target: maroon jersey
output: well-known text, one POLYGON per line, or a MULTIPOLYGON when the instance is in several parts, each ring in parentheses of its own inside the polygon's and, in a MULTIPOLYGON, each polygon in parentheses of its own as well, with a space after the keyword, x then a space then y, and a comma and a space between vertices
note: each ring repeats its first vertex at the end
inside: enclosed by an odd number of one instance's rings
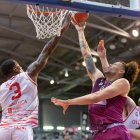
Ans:
MULTIPOLYGON (((113 98, 109 99, 93 104, 89 105, 88 108, 89 118, 90 126, 90 130, 96 131, 95 130, 101 131, 105 129, 109 124, 116 123, 123 123, 122 112, 123 114, 123 109, 126 103, 127 98, 120 95, 117 96, 113 98)), ((111 81, 107 81, 106 78, 100 78, 96 80, 95 84, 91 93, 92 94, 96 94, 96 92, 101 90, 111 85, 112 83, 111 81)))

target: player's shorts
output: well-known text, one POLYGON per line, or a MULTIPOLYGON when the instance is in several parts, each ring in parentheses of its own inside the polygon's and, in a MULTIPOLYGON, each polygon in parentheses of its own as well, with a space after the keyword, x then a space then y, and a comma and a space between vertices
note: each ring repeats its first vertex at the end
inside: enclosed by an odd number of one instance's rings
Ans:
POLYGON ((118 126, 108 129, 104 132, 99 132, 101 133, 96 134, 95 138, 92 139, 95 140, 132 140, 130 133, 124 125, 119 125, 121 126, 118 126))
POLYGON ((0 126, 0 140, 33 140, 33 133, 32 126, 30 125, 21 125, 19 126, 0 126))

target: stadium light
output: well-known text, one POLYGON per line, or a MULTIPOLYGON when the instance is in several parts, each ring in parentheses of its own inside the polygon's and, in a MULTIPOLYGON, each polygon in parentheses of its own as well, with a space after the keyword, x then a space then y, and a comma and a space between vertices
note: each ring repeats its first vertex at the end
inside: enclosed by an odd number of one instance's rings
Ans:
POLYGON ((43 129, 46 130, 53 130, 55 128, 52 126, 44 126, 43 129))
POLYGON ((62 126, 58 126, 57 129, 58 130, 64 130, 66 128, 62 126))

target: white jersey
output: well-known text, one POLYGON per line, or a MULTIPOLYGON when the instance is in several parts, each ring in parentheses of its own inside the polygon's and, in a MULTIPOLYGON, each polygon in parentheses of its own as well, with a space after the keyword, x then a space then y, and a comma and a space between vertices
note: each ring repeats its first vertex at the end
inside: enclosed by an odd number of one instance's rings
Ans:
POLYGON ((0 103, 2 107, 2 117, 0 126, 4 126, 8 125, 12 126, 19 125, 26 125, 31 124, 33 128, 38 126, 38 103, 37 88, 37 84, 28 76, 26 72, 23 72, 13 77, 1 85, 0 90, 0 103))
POLYGON ((124 121, 124 123, 128 130, 129 129, 140 129, 140 108, 136 106, 137 107, 134 107, 130 113, 128 115, 124 121))

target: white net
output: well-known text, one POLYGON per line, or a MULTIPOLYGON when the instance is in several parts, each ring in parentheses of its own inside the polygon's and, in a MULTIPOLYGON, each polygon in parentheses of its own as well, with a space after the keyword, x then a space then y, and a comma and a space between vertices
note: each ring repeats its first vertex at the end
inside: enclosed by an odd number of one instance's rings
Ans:
POLYGON ((42 39, 49 38, 55 35, 60 36, 61 34, 61 30, 62 24, 66 14, 69 11, 65 10, 60 10, 62 9, 57 10, 57 8, 52 8, 44 7, 40 8, 39 6, 26 5, 27 9, 27 13, 28 17, 32 20, 34 25, 36 29, 37 35, 36 37, 39 39, 42 39))

